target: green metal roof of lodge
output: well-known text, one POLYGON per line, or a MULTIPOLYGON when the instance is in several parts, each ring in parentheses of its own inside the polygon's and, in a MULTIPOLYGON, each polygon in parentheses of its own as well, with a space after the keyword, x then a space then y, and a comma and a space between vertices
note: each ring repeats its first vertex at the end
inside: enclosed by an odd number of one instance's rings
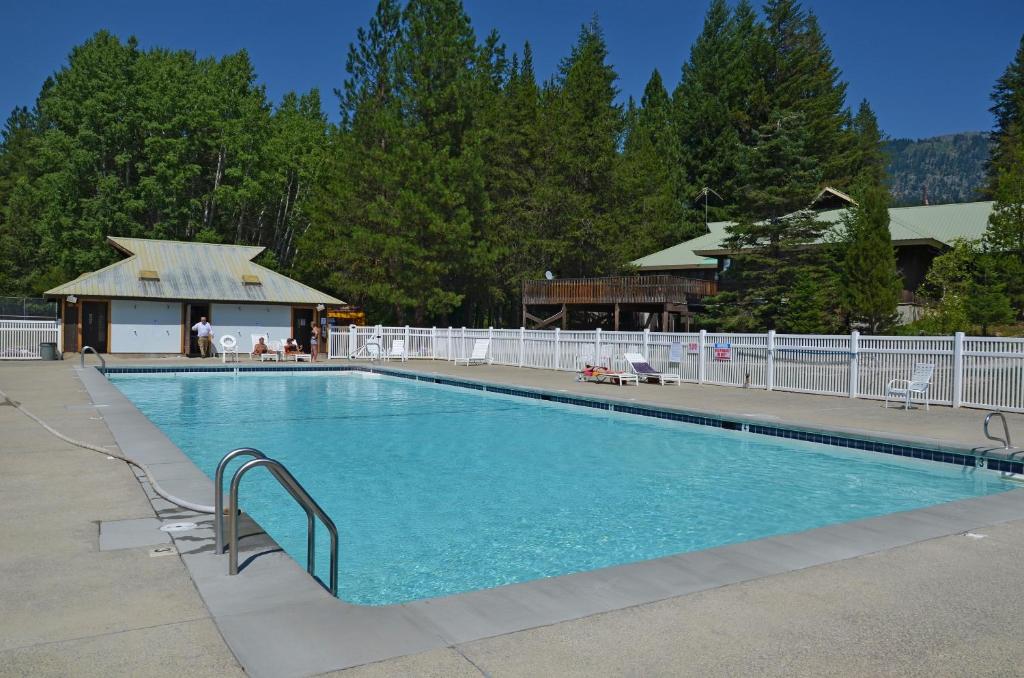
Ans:
POLYGON ((116 248, 130 256, 123 260, 47 291, 46 296, 77 295, 87 297, 164 299, 295 304, 344 304, 339 300, 251 261, 266 248, 258 246, 243 246, 130 238, 108 236, 108 241, 116 248))
MULTIPOLYGON (((994 203, 990 201, 966 203, 893 208, 889 209, 891 235, 894 245, 930 244, 938 247, 951 245, 956 239, 978 239, 984 234, 994 203)), ((716 268, 716 260, 709 255, 720 255, 729 253, 723 242, 727 237, 726 229, 733 222, 713 222, 708 224, 709 232, 703 235, 638 259, 632 262, 642 270, 658 270, 716 268)), ((820 212, 817 218, 832 223, 838 223, 845 209, 834 209, 820 212)))

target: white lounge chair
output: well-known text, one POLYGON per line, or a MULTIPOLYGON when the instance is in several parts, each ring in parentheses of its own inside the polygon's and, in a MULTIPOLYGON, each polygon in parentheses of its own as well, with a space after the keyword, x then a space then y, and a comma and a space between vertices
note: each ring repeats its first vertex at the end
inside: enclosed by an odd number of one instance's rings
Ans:
POLYGON ((929 410, 929 398, 928 393, 935 368, 935 364, 927 363, 915 363, 910 379, 891 379, 886 388, 885 405, 887 409, 890 398, 903 401, 905 409, 910 409, 913 395, 918 395, 925 405, 925 409, 929 410))
POLYGON ((681 378, 678 374, 664 373, 660 372, 651 366, 647 360, 640 353, 625 353, 623 357, 631 370, 638 378, 648 382, 655 381, 662 385, 672 383, 681 384, 681 378))
POLYGON ((234 357, 231 359, 236 363, 239 359, 237 340, 233 335, 227 334, 222 336, 219 340, 221 348, 222 362, 227 363, 229 355, 234 357))
POLYGON ((400 360, 401 362, 405 362, 408 358, 404 340, 394 340, 391 345, 389 352, 385 356, 385 360, 396 359, 400 360))
POLYGON ((471 356, 460 359, 456 359, 455 364, 459 364, 459 362, 463 362, 468 366, 474 364, 481 364, 490 362, 489 355, 490 339, 479 339, 475 340, 471 356))

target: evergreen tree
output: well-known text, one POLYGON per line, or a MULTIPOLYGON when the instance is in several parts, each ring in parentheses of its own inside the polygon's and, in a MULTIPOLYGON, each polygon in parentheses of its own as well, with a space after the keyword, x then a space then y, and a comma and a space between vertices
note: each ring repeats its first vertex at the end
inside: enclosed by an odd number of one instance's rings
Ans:
POLYGON ((990 109, 995 118, 995 125, 990 136, 991 146, 988 168, 988 189, 991 195, 996 191, 999 174, 1016 161, 1012 154, 1016 138, 1024 128, 1024 35, 1021 40, 1013 60, 996 82, 991 97, 993 105, 990 109))
POLYGON ((888 208, 889 196, 883 186, 876 184, 865 189, 858 197, 859 205, 850 210, 846 223, 846 241, 841 273, 842 305, 851 325, 864 328, 870 334, 879 334, 890 328, 897 320, 896 310, 902 285, 896 266, 895 252, 891 239, 888 208))
POLYGON ((541 129, 548 146, 543 152, 541 166, 543 191, 538 197, 548 225, 544 237, 551 242, 550 255, 552 268, 565 278, 613 273, 624 261, 617 252, 618 244, 625 235, 614 218, 613 186, 618 149, 623 129, 623 112, 616 102, 615 71, 607 62, 607 47, 600 27, 595 19, 582 27, 571 54, 561 62, 557 76, 548 86, 543 101, 541 129))
POLYGON ((622 259, 626 261, 672 245, 701 233, 692 228, 687 229, 683 224, 683 210, 678 194, 681 178, 678 140, 670 120, 670 99, 658 72, 654 71, 647 85, 639 109, 634 106, 632 100, 626 114, 626 130, 624 146, 617 172, 619 212, 619 225, 630 234, 623 241, 622 259))
POLYGON ((1000 166, 992 166, 996 171, 993 196, 996 200, 984 238, 986 246, 997 265, 1000 281, 1018 313, 1024 313, 1024 136, 1014 128, 1012 133, 1004 140, 1005 147, 1000 166))

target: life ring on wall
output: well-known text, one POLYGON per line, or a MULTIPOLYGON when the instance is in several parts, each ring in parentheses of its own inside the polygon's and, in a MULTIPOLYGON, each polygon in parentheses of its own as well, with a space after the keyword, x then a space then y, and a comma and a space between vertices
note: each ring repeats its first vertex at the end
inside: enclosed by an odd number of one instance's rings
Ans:
POLYGON ((237 341, 235 337, 229 334, 221 337, 220 342, 223 349, 230 350, 235 349, 237 345, 237 341))

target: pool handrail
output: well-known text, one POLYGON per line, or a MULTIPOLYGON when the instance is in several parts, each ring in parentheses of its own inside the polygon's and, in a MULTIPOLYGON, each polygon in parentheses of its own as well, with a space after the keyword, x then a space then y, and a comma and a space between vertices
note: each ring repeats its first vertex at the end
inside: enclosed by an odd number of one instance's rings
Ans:
POLYGON ((229 575, 238 575, 238 492, 241 480, 248 471, 258 467, 267 467, 278 481, 307 512, 307 572, 316 579, 315 572, 315 526, 312 515, 318 517, 329 532, 331 541, 329 590, 336 598, 338 591, 338 534, 336 526, 330 518, 287 469, 283 464, 273 459, 265 457, 253 459, 243 464, 234 474, 231 481, 229 494, 228 527, 229 575))
POLYGON ((989 439, 1003 444, 1003 449, 1010 449, 1012 445, 1010 433, 1008 428, 1008 424, 1004 414, 998 411, 988 412, 984 420, 983 431, 985 436, 989 439), (989 426, 991 419, 996 416, 999 417, 1003 424, 1005 439, 994 436, 989 432, 989 426))
POLYGON ((251 456, 257 458, 266 458, 265 454, 254 448, 245 447, 235 449, 229 452, 221 459, 216 468, 215 475, 215 484, 214 493, 216 555, 222 555, 225 549, 223 515, 223 478, 227 465, 230 460, 240 456, 251 456))
POLYGON ((101 361, 101 367, 100 369, 101 373, 105 374, 106 364, 104 357, 91 346, 86 345, 81 348, 80 355, 80 368, 84 370, 85 364, 85 356, 87 351, 92 352, 101 361))

